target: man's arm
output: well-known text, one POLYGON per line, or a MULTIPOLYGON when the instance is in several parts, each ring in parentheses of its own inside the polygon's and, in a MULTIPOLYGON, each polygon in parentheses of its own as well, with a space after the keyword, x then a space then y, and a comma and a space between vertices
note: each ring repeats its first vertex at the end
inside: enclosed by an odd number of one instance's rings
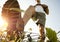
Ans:
POLYGON ((29 6, 29 7, 25 12, 24 16, 23 17, 24 25, 25 23, 25 26, 28 21, 32 16, 35 12, 34 6, 29 6))
POLYGON ((47 15, 49 15, 49 10, 47 5, 43 4, 42 3, 42 7, 43 7, 45 12, 46 12, 47 15))

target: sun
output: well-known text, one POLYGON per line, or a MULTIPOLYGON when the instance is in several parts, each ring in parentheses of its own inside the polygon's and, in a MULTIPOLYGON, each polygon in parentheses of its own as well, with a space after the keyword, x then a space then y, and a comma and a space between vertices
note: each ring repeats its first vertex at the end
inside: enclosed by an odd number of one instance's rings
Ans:
POLYGON ((1 18, 3 17, 0 17, 0 30, 3 31, 7 29, 8 23, 1 18))
POLYGON ((2 18, 0 18, 0 27, 3 26, 4 22, 2 18))

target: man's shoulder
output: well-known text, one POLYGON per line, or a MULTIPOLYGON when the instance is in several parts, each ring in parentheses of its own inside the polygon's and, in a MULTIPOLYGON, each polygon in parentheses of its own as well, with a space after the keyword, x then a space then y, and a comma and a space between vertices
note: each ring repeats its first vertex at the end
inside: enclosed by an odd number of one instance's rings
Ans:
POLYGON ((45 4, 41 4, 42 6, 46 8, 47 7, 49 7, 45 4))
POLYGON ((43 4, 40 5, 44 8, 44 11, 48 14, 49 14, 49 10, 47 5, 43 4))

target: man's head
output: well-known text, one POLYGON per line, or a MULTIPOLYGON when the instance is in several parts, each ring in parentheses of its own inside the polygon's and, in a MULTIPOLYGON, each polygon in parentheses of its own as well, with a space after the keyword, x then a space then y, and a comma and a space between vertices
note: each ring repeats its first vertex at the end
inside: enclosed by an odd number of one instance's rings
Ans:
POLYGON ((7 0, 10 1, 17 1, 15 0, 7 0))
POLYGON ((34 0, 39 4, 40 2, 40 0, 34 0))

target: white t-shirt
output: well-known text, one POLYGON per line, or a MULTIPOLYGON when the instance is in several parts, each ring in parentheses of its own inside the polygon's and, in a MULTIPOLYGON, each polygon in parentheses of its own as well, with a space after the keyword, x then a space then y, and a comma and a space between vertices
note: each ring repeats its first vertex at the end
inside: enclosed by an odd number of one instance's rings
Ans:
POLYGON ((36 12, 40 12, 45 13, 43 7, 39 5, 37 5, 36 7, 35 5, 35 10, 36 12))

